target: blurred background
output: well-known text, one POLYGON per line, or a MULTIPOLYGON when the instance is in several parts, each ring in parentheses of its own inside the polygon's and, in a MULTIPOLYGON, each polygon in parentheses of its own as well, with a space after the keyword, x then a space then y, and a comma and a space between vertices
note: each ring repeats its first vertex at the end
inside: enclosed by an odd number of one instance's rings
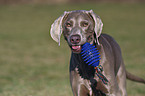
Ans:
MULTIPOLYGON (((62 35, 60 48, 57 43, 51 39, 49 31, 51 26, 55 19, 59 17, 64 11, 79 10, 92 10, 101 17, 104 24, 103 33, 106 33, 114 37, 121 47, 126 69, 130 72, 145 79, 145 0, 0 0, 0 96, 73 96, 70 86, 69 79, 69 60, 71 51, 64 40, 62 35)), ((145 85, 137 83, 131 81, 127 81, 127 90, 128 96, 145 96, 145 85)))
POLYGON ((145 0, 0 0, 0 3, 3 4, 57 4, 72 3, 83 3, 88 2, 86 3, 90 2, 94 3, 101 2, 120 2, 118 3, 123 2, 133 3, 138 2, 145 2, 145 0))

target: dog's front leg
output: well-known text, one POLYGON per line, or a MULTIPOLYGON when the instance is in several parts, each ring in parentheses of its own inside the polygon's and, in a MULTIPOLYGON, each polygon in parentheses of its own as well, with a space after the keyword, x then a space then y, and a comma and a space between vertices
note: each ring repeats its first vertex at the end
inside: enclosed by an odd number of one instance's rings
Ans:
POLYGON ((87 81, 82 78, 81 77, 77 72, 78 71, 71 71, 70 74, 70 81, 73 93, 74 96, 92 96, 92 91, 91 87, 89 87, 88 81, 87 81))

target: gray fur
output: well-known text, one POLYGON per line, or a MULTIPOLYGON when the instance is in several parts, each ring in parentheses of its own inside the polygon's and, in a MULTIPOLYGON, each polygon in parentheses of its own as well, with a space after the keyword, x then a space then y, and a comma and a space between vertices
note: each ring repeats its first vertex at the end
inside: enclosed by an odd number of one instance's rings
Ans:
POLYGON ((77 10, 79 11, 74 11, 66 12, 61 16, 52 24, 51 33, 52 38, 59 43, 60 43, 60 39, 59 39, 62 33, 65 39, 72 50, 71 58, 70 63, 70 81, 72 89, 74 96, 127 96, 126 87, 126 77, 129 79, 133 80, 138 82, 145 83, 145 81, 142 79, 131 74, 126 71, 122 57, 120 48, 116 41, 110 36, 106 34, 101 34, 102 30, 103 24, 99 16, 96 15, 92 10, 88 11, 82 10, 77 10), (87 65, 83 60, 80 53, 81 51, 81 45, 82 45, 87 42, 91 42, 90 43, 95 45, 99 51, 101 56, 100 65, 102 65, 104 70, 103 73, 109 81, 108 85, 103 84, 101 80, 95 75, 95 69, 92 67, 87 65))

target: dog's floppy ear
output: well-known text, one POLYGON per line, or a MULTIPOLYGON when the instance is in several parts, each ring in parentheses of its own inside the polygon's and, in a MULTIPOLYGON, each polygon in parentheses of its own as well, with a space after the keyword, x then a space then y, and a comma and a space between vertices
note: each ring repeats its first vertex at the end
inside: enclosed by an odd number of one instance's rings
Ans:
POLYGON ((59 44, 60 47, 60 38, 63 30, 62 29, 62 23, 63 19, 66 15, 70 13, 71 12, 67 12, 65 11, 63 15, 62 15, 54 21, 54 22, 51 26, 50 34, 54 41, 58 42, 59 44))
POLYGON ((100 45, 99 40, 98 42, 98 38, 101 34, 103 26, 103 24, 99 16, 95 14, 91 9, 90 11, 87 12, 92 16, 92 17, 95 23, 95 27, 94 28, 95 32, 97 39, 96 37, 98 45, 100 45))

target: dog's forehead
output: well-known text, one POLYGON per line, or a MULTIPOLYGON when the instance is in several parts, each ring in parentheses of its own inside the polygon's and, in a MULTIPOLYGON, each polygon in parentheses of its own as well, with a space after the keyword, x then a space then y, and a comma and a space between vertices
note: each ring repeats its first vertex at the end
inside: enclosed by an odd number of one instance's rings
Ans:
POLYGON ((74 20, 81 19, 90 19, 88 18, 89 16, 87 13, 83 12, 72 12, 68 14, 67 20, 76 19, 74 20))

